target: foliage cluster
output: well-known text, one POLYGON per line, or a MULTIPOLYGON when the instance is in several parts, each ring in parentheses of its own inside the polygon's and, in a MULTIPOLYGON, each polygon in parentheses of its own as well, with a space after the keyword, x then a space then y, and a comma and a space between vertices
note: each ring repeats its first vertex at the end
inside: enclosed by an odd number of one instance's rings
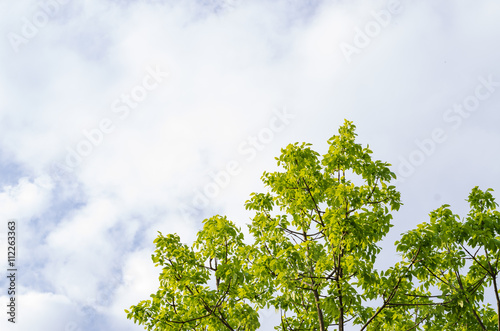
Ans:
POLYGON ((470 212, 463 220, 445 205, 430 213, 430 220, 403 234, 396 246, 401 259, 387 270, 375 270, 374 263, 381 250, 379 244, 391 228, 392 212, 401 208, 400 194, 391 183, 396 177, 387 163, 372 159, 370 149, 355 142, 355 126, 347 120, 329 141, 329 151, 322 157, 306 143, 288 145, 276 159, 283 172, 263 173, 262 180, 268 189, 268 193, 252 193, 244 207, 255 214, 248 227, 253 240, 251 244, 245 242, 241 231, 226 217, 218 215, 207 219, 192 246, 184 245, 176 234, 159 235, 155 240, 156 250, 152 257, 154 263, 162 268, 159 290, 146 300, 126 310, 127 317, 151 330, 256 330, 260 327, 259 310, 272 307, 281 313, 281 320, 275 330, 345 330, 348 324, 360 330, 499 330, 500 303, 497 279, 500 255, 500 215, 490 189, 483 191, 475 187, 469 195, 470 212), (485 291, 491 291, 496 300, 496 308, 484 303, 485 291))

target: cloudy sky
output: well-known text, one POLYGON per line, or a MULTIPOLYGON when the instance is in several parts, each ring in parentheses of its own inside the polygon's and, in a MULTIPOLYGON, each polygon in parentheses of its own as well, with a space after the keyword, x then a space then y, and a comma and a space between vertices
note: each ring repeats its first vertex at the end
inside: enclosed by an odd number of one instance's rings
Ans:
MULTIPOLYGON (((250 216, 242 205, 251 192, 264 190, 259 178, 263 171, 276 169, 274 157, 290 142, 310 142, 319 153, 326 153, 326 142, 347 118, 355 123, 360 143, 369 144, 376 158, 392 163, 405 206, 394 216, 394 227, 383 244, 386 261, 396 260, 393 245, 401 233, 426 220, 430 211, 446 203, 463 216, 467 211, 466 198, 472 187, 493 188, 499 198, 500 128, 500 2, 493 0, 473 1, 195 0, 84 0, 1 1, 0 7, 0 234, 2 275, 7 273, 7 221, 17 219, 17 324, 7 323, 5 311, 0 322, 1 330, 120 330, 131 331, 144 329, 126 318, 124 311, 156 290, 159 270, 154 268, 151 257, 157 232, 178 233, 186 244, 192 241, 204 218, 223 213, 245 230, 250 216)), ((0 279, 0 302, 6 311, 8 281, 5 276, 0 279)), ((267 313, 262 319, 263 330, 271 330, 275 317, 267 313)))

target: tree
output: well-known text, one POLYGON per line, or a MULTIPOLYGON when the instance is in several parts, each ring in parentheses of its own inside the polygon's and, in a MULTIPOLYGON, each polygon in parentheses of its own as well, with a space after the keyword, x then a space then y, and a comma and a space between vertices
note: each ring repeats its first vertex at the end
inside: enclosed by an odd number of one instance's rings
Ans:
POLYGON ((411 274, 418 279, 420 285, 413 290, 411 304, 419 309, 415 311, 415 318, 421 320, 423 325, 429 329, 436 330, 500 330, 500 301, 497 277, 500 271, 500 214, 496 209, 497 205, 489 189, 484 192, 474 187, 467 200, 470 205, 470 211, 466 218, 462 220, 445 205, 430 213, 430 222, 418 225, 417 229, 407 232, 397 244, 397 248, 405 258, 413 256, 419 251, 419 258, 412 266, 411 274), (483 304, 485 291, 489 288, 496 302, 496 311, 489 304, 483 304), (430 292, 431 287, 435 292, 434 296, 430 292))
POLYGON ((397 245, 402 260, 384 272, 374 269, 375 260, 381 250, 378 244, 391 228, 391 212, 401 207, 400 194, 390 182, 396 177, 387 163, 372 159, 370 149, 355 142, 355 126, 347 120, 338 133, 328 140, 330 150, 322 157, 305 143, 288 145, 276 159, 283 172, 263 173, 262 180, 269 191, 265 193, 252 193, 244 208, 254 211, 255 215, 248 227, 253 240, 251 244, 245 243, 242 232, 228 218, 218 215, 205 220, 203 228, 191 247, 182 243, 176 234, 160 235, 155 239, 156 250, 152 257, 155 266, 161 266, 160 287, 150 298, 126 310, 127 317, 151 330, 256 330, 260 327, 259 309, 273 307, 281 313, 281 321, 276 330, 345 330, 349 322, 362 330, 405 330, 492 329, 497 328, 500 304, 496 279, 499 269, 499 214, 490 191, 483 192, 475 188, 469 197, 471 212, 464 223, 445 206, 431 213, 431 221, 403 235, 397 245), (480 306, 484 291, 492 283, 497 302, 497 312, 487 305, 480 306))

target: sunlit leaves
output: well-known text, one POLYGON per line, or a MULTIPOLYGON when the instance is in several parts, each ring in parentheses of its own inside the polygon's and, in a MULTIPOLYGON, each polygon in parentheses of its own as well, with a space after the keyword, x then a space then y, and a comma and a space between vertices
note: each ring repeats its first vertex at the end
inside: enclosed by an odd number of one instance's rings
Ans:
POLYGON ((274 308, 282 314, 277 330, 325 330, 336 328, 343 331, 349 320, 361 330, 487 330, 498 328, 498 311, 484 303, 486 290, 494 287, 494 295, 498 298, 497 276, 500 271, 500 215, 490 190, 473 189, 468 198, 470 213, 463 219, 453 213, 447 204, 430 213, 429 220, 404 234, 396 244, 402 260, 386 270, 374 270, 375 261, 381 250, 378 244, 387 234, 392 226, 392 212, 401 208, 400 194, 390 182, 396 177, 387 163, 372 159, 372 151, 356 142, 355 125, 346 120, 339 132, 328 140, 328 152, 322 156, 305 143, 288 144, 276 159, 280 170, 275 172, 265 172, 261 178, 268 192, 251 194, 244 208, 255 213, 247 227, 252 238, 251 244, 245 242, 241 231, 224 216, 215 216, 203 221, 203 228, 191 246, 183 244, 176 234, 160 235, 155 239, 156 249, 151 259, 161 269, 159 290, 150 297, 127 310, 127 317, 151 330, 256 330, 260 327, 258 311, 263 308, 274 308))
POLYGON ((450 205, 444 205, 430 213, 430 222, 419 224, 416 229, 406 232, 396 246, 406 259, 417 250, 420 250, 420 258, 413 266, 412 273, 425 289, 433 288, 437 296, 429 301, 440 304, 433 310, 429 310, 427 319, 434 322, 437 326, 427 328, 431 330, 442 330, 469 329, 498 329, 498 311, 483 303, 485 292, 490 284, 494 285, 492 294, 498 298, 499 293, 496 284, 496 279, 499 272, 499 241, 500 219, 498 211, 494 210, 497 206, 491 194, 491 189, 483 191, 475 187, 469 196, 470 211, 466 219, 461 219, 449 209, 450 205))
POLYGON ((284 172, 264 173, 262 180, 269 190, 269 193, 254 193, 246 204, 247 208, 257 212, 248 229, 255 239, 254 248, 259 253, 252 263, 252 269, 257 279, 269 285, 269 292, 275 291, 274 307, 283 310, 284 319, 280 327, 284 329, 307 325, 311 329, 320 329, 321 321, 326 325, 345 322, 349 318, 363 314, 367 319, 360 319, 358 323, 364 323, 369 318, 363 305, 366 297, 378 297, 370 292, 382 278, 376 276, 372 266, 380 249, 377 244, 389 231, 392 217, 389 211, 400 209, 400 197, 394 186, 387 185, 395 176, 390 170, 388 164, 371 159, 371 150, 355 142, 354 125, 348 121, 339 129, 339 134, 329 139, 329 152, 322 157, 307 144, 289 144, 277 159, 284 172))
POLYGON ((243 242, 243 235, 226 217, 216 216, 205 220, 203 230, 199 232, 196 240, 191 247, 181 243, 177 235, 171 234, 164 236, 160 233, 155 240, 156 250, 152 257, 152 261, 163 268, 159 278, 160 288, 157 293, 151 295, 152 300, 141 301, 138 305, 132 307, 127 316, 137 322, 145 325, 148 330, 214 330, 233 329, 256 330, 259 326, 257 311, 249 304, 249 298, 255 299, 257 295, 252 286, 252 277, 244 266, 250 250, 243 242))

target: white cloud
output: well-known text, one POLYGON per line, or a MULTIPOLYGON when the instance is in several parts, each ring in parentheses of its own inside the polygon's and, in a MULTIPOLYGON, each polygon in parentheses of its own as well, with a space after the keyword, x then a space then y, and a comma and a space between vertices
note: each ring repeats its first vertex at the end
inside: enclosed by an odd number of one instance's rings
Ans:
MULTIPOLYGON (((12 330, 17 328, 23 330, 61 330, 70 331, 72 326, 83 323, 84 318, 79 311, 80 307, 72 302, 67 297, 50 293, 43 293, 29 290, 17 297, 17 316, 15 320, 15 324, 8 322, 5 317, 0 320, 0 326, 5 330, 12 330)), ((0 302, 5 303, 10 298, 6 296, 0 296, 0 302)))
MULTIPOLYGON (((497 130, 499 97, 497 91, 454 131, 443 120, 444 111, 474 92, 478 77, 492 75, 500 82, 497 11, 500 4, 492 0, 474 4, 401 1, 401 10, 348 62, 339 45, 354 42, 358 30, 378 22, 373 13, 388 9, 388 1, 327 2, 275 1, 210 1, 146 1, 142 2, 90 1, 61 5, 42 29, 15 53, 6 37, 1 40, 0 111, 0 169, 7 171, 0 195, 0 217, 21 219, 19 239, 27 266, 26 274, 34 285, 23 284, 30 293, 23 299, 31 308, 44 299, 48 311, 61 308, 92 315, 110 329, 143 329, 126 320, 123 309, 150 295, 157 277, 150 259, 156 231, 179 233, 186 243, 193 240, 202 218, 216 212, 225 213, 243 229, 250 215, 242 207, 250 192, 263 190, 259 179, 263 171, 276 168, 274 158, 288 142, 307 141, 323 153, 329 139, 346 117, 355 121, 361 142, 370 144, 377 157, 390 162, 397 168, 401 159, 416 149, 415 140, 427 138, 436 126, 447 130, 448 138, 399 186, 403 192, 404 208, 395 218, 395 232, 423 221, 430 209, 445 200, 462 202, 472 182, 499 189, 496 171, 499 137, 497 130), (297 116, 250 160, 238 147, 267 127, 274 111, 284 106, 297 116), (198 209, 188 218, 180 213, 181 203, 191 208, 198 192, 214 180, 210 174, 225 170, 230 161, 237 161, 240 171, 210 201, 209 207, 198 209), (123 119, 112 104, 142 84, 149 68, 157 66, 170 74, 123 119), (74 172, 57 177, 53 167, 65 163, 70 152, 88 138, 83 131, 95 130, 106 117, 115 129, 102 135, 102 141, 74 167, 74 172)), ((2 36, 10 32, 22 33, 24 16, 29 20, 41 9, 40 3, 34 1, 0 6, 2 36)), ((30 314, 48 329, 90 327, 77 318, 73 322, 52 316, 52 321, 29 309, 30 314)))
POLYGON ((19 219, 29 222, 31 218, 39 215, 44 212, 50 202, 51 194, 51 190, 54 186, 52 179, 47 176, 41 176, 31 180, 25 177, 19 179, 17 185, 12 185, 4 186, 0 194, 0 204, 2 207, 0 210, 0 216, 4 219, 8 218, 19 219))

